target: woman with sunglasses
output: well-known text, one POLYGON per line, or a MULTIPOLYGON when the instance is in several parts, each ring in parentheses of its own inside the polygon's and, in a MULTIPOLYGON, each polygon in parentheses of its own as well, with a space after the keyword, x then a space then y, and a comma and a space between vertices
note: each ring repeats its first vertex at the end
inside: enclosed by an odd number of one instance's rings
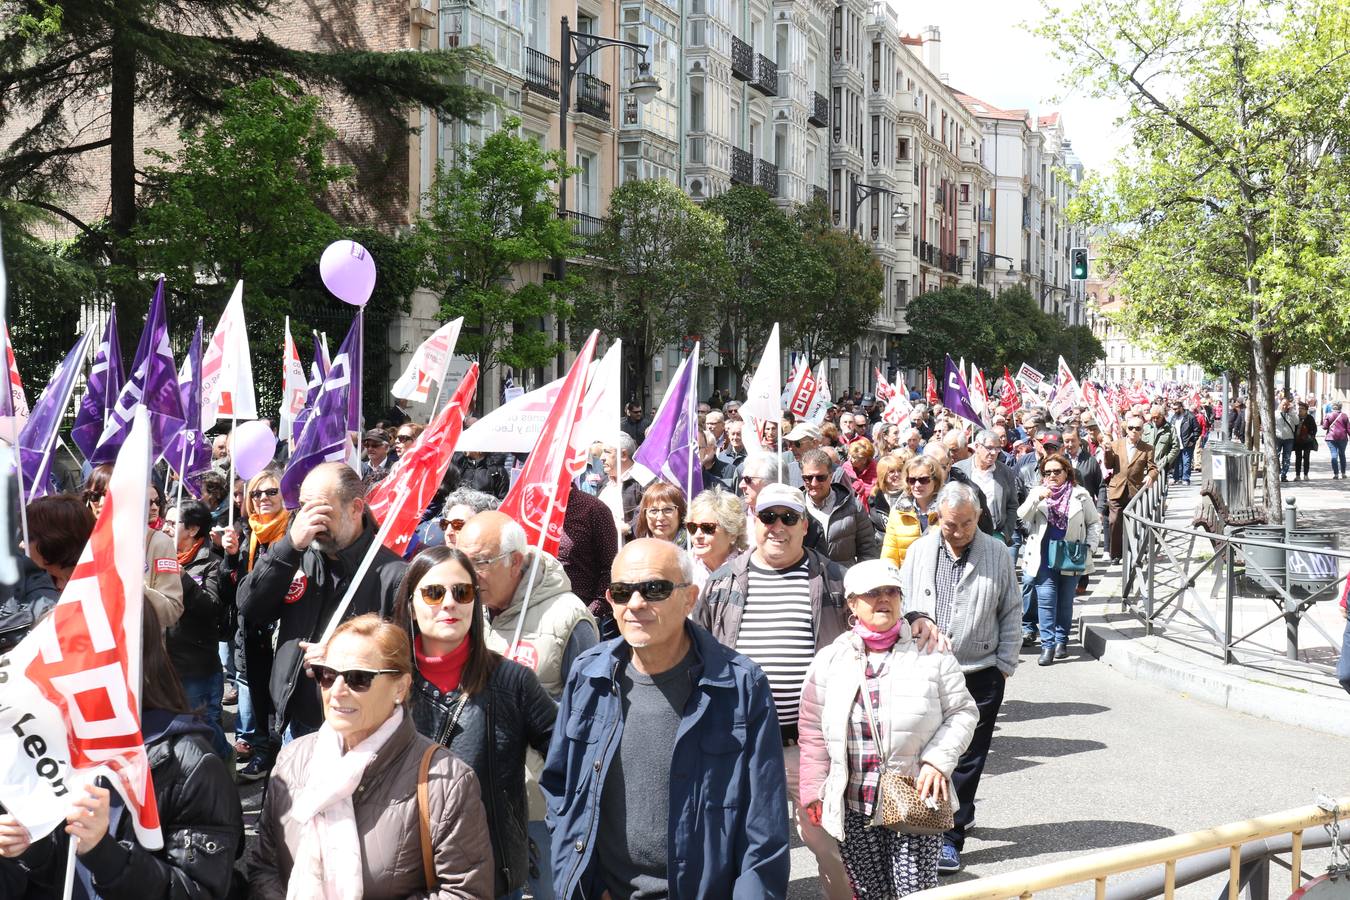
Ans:
POLYGON ((493 896, 507 900, 522 898, 529 867, 525 773, 527 749, 546 754, 558 709, 531 670, 487 648, 484 634, 486 615, 477 588, 477 575, 470 560, 458 549, 441 546, 424 549, 411 563, 395 596, 395 621, 411 637, 414 661, 409 708, 415 727, 423 735, 446 747, 474 770, 481 788, 495 864, 493 896))
POLYGON ((883 540, 891 511, 904 496, 904 468, 908 459, 899 457, 893 452, 876 460, 876 478, 868 500, 869 514, 879 541, 883 540))
POLYGON ((729 559, 747 550, 745 505, 734 494, 718 489, 704 491, 696 496, 690 505, 687 520, 684 525, 694 563, 695 583, 701 590, 709 575, 718 569, 729 559))
POLYGON ((670 541, 684 546, 683 527, 686 515, 686 503, 683 491, 667 482, 653 481, 644 492, 633 525, 633 535, 637 538, 653 538, 670 541))
MULTIPOLYGON (((250 626, 236 612, 234 616, 239 625, 232 642, 237 682, 238 718, 234 748, 238 759, 247 763, 239 772, 240 779, 252 781, 266 777, 277 742, 269 732, 268 721, 273 711, 269 687, 273 660, 272 638, 276 625, 250 626)), ((283 505, 280 494, 280 472, 269 468, 249 479, 245 489, 242 506, 243 518, 233 529, 225 529, 222 538, 223 559, 220 572, 220 597, 236 610, 237 587, 274 543, 287 533, 291 517, 283 505)))
POLYGON ((926 456, 915 456, 905 464, 902 477, 902 494, 889 513, 880 558, 893 562, 897 567, 902 566, 908 547, 937 522, 936 498, 944 482, 944 473, 934 460, 926 456))
POLYGON ((157 531, 166 531, 165 507, 163 491, 152 481, 148 487, 148 528, 157 531))
POLYGON ((1042 484, 1030 492, 1017 513, 1029 533, 1021 551, 1022 572, 1033 573, 1033 584, 1039 612, 1039 631, 1042 643, 1039 665, 1045 666, 1067 656, 1067 643, 1072 621, 1072 604, 1079 578, 1092 572, 1092 550, 1100 540, 1101 519, 1095 501, 1085 488, 1077 484, 1077 474, 1071 461, 1061 453, 1051 453, 1040 462, 1042 484))
POLYGON ((321 661, 310 666, 321 690, 325 721, 318 731, 298 738, 281 750, 266 797, 249 861, 249 881, 253 900, 283 900, 288 897, 360 897, 364 900, 404 900, 411 897, 448 898, 493 898, 492 849, 482 826, 483 805, 478 780, 464 762, 417 732, 407 705, 412 684, 413 654, 405 629, 372 613, 354 617, 336 628, 321 661), (428 799, 424 810, 418 796, 428 799))

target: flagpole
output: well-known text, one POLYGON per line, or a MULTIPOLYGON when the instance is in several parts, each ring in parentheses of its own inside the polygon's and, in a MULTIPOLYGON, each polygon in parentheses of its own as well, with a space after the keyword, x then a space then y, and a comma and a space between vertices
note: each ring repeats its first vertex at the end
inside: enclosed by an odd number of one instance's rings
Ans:
POLYGON ((694 465, 701 465, 701 430, 697 415, 697 387, 698 375, 697 370, 702 342, 696 341, 691 362, 691 380, 686 405, 686 416, 691 425, 691 444, 686 476, 686 509, 693 500, 693 487, 694 465))
POLYGON ((381 526, 357 569, 342 599, 332 615, 318 642, 320 646, 326 645, 349 607, 357 590, 368 572, 409 495, 406 489, 398 490, 381 526))
MULTIPOLYGON (((8 279, 3 257, 3 244, 0 240, 0 328, 3 332, 5 379, 5 389, 11 397, 11 440, 17 477, 20 520, 24 544, 27 546, 29 541, 22 463, 18 439, 17 409, 13 405, 12 397, 13 387, 10 378, 8 357, 10 352, 10 339, 8 329, 8 279)), ((12 571, 13 561, 7 560, 0 575, 0 581, 9 584, 17 583, 17 570, 12 571)), ((7 527, 7 499, 0 494, 0 500, 6 508, 6 512, 0 514, 0 527, 7 527)))
POLYGON ((234 524, 234 512, 233 489, 236 473, 236 466, 235 461, 236 453, 233 444, 233 439, 235 435, 236 421, 232 396, 231 401, 230 459, 229 476, 226 495, 227 509, 227 527, 232 529, 234 524))

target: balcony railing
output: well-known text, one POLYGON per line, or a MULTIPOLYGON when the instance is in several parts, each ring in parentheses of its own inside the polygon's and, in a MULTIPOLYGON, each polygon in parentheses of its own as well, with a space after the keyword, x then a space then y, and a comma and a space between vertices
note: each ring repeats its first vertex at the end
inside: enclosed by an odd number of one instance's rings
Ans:
POLYGON ((992 209, 987 206, 981 206, 979 209, 979 222, 992 222, 992 209))
POLYGON ((962 270, 962 260, 955 254, 947 253, 942 255, 942 268, 946 271, 959 275, 962 270))
POLYGON ((560 61, 537 50, 526 47, 525 52, 525 89, 556 100, 559 96, 560 76, 560 61))
POLYGON ((740 148, 732 147, 731 180, 733 184, 754 184, 754 161, 750 153, 740 148))
POLYGON ((828 127, 829 121, 829 103, 828 98, 817 92, 813 92, 813 104, 812 111, 808 117, 808 123, 818 127, 828 127))
POLYGON ((611 101, 610 103, 611 87, 607 82, 589 74, 581 73, 578 78, 576 94, 576 107, 577 111, 595 116, 608 122, 610 118, 611 101))
POLYGON ((925 241, 920 243, 920 248, 919 257, 922 262, 932 265, 939 265, 939 261, 940 253, 937 247, 925 241))
POLYGON ((756 168, 756 183, 768 193, 770 197, 776 197, 778 193, 778 171, 777 166, 762 159, 757 161, 756 168))
POLYGON ((573 232, 580 237, 591 238, 599 236, 604 230, 607 224, 606 219, 569 209, 566 213, 566 217, 571 225, 573 232))
POLYGON ((828 203, 828 192, 826 188, 818 186, 813 186, 813 199, 821 203, 828 203))
POLYGON ((762 54, 758 54, 756 64, 756 77, 751 83, 751 87, 770 97, 777 95, 778 74, 776 64, 762 54))
POLYGON ((731 65, 733 78, 748 82, 754 79, 755 54, 751 45, 732 35, 731 65))

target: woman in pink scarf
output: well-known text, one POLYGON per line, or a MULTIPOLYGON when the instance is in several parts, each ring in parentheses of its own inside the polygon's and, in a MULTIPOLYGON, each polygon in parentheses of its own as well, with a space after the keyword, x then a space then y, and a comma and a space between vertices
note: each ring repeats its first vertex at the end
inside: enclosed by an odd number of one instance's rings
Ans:
POLYGON ((1039 664, 1045 666, 1067 656, 1067 643, 1072 621, 1072 604, 1079 578, 1092 572, 1092 551, 1100 537, 1100 517, 1093 499, 1087 490, 1078 484, 1075 466, 1061 453, 1046 455, 1039 465, 1043 484, 1032 490, 1017 512, 1028 531, 1028 538, 1021 551, 1022 572, 1032 573, 1039 611, 1039 628, 1042 646, 1039 664))

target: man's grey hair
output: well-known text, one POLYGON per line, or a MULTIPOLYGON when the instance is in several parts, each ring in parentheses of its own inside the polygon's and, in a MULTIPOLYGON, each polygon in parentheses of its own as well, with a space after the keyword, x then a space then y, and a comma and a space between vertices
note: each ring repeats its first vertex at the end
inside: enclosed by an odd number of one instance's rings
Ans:
POLYGON ((514 553, 523 553, 527 550, 528 542, 526 534, 522 526, 514 520, 501 526, 498 550, 499 554, 514 553))
POLYGON ((833 472, 835 465, 834 461, 830 457, 824 450, 817 448, 807 451, 802 454, 800 461, 800 465, 804 470, 807 465, 819 465, 825 467, 827 472, 833 472))
POLYGON ((956 508, 964 505, 968 505, 977 512, 980 510, 980 502, 974 488, 967 483, 956 481, 950 481, 943 487, 938 496, 936 505, 940 512, 943 508, 956 508))
POLYGON ((712 410, 706 414, 705 424, 714 424, 724 422, 724 416, 722 412, 717 410, 712 410))
POLYGON ((620 432, 617 441, 617 445, 621 454, 631 459, 637 449, 637 445, 632 436, 625 432, 620 432))
POLYGON ((953 429, 946 434, 943 439, 943 444, 950 450, 956 450, 963 451, 967 449, 968 444, 964 429, 953 429))
POLYGON ((975 436, 975 444, 986 445, 991 443, 1001 448, 1003 441, 994 430, 986 428, 979 431, 975 436))
POLYGON ((780 462, 777 457, 769 453, 758 452, 748 455, 742 466, 742 474, 762 479, 768 484, 778 483, 778 474, 780 462))
POLYGON ((477 513, 498 509, 499 501, 495 497, 484 492, 469 488, 459 488, 449 494, 446 498, 442 508, 446 510, 454 506, 463 505, 470 507, 477 513))

